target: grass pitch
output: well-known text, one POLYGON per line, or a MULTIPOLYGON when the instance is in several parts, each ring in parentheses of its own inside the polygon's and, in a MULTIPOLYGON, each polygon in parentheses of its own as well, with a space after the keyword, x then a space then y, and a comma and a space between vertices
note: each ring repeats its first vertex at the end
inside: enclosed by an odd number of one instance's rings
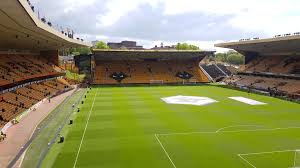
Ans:
POLYGON ((152 87, 104 87, 94 88, 89 92, 84 104, 81 108, 81 112, 76 114, 74 125, 64 127, 65 142, 61 144, 54 144, 43 163, 43 167, 83 167, 124 168, 212 168, 216 167, 237 168, 264 168, 268 167, 277 168, 284 168, 300 166, 300 126, 300 105, 275 98, 209 85, 201 86, 174 86, 152 87), (209 97, 219 102, 202 106, 167 104, 160 99, 165 97, 179 95, 209 97), (253 106, 227 98, 233 96, 240 96, 266 103, 267 105, 253 106))

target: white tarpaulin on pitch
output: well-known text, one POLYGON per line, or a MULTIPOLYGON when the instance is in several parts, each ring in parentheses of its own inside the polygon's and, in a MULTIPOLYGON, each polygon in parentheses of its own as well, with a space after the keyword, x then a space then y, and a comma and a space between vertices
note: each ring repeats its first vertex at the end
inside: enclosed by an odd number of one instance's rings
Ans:
POLYGON ((241 102, 251 105, 265 105, 266 103, 261 102, 247 98, 243 97, 228 97, 228 98, 241 102))
POLYGON ((192 105, 196 105, 200 106, 201 105, 205 105, 217 102, 216 100, 206 97, 189 96, 184 96, 178 95, 180 96, 176 96, 161 98, 164 102, 165 102, 169 104, 181 104, 192 105))

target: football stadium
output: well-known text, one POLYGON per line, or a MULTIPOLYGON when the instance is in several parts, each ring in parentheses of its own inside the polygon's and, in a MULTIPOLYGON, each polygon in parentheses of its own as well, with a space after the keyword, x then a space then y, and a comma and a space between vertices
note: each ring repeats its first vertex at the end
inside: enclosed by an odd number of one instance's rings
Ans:
POLYGON ((77 167, 88 168, 96 167, 107 168, 284 168, 296 168, 300 166, 300 33, 278 35, 272 38, 256 38, 215 44, 215 47, 230 49, 244 56, 244 63, 238 67, 210 60, 218 55, 215 50, 182 50, 164 46, 145 49, 134 42, 110 43, 110 48, 95 48, 92 44, 74 35, 73 31, 57 30, 50 21, 40 17, 29 0, 2 0, 0 6, 0 167, 16 168, 73 168, 77 167), (92 51, 88 54, 78 54, 72 61, 66 53, 73 48, 87 48, 92 51), (128 45, 125 50, 123 44, 128 45))

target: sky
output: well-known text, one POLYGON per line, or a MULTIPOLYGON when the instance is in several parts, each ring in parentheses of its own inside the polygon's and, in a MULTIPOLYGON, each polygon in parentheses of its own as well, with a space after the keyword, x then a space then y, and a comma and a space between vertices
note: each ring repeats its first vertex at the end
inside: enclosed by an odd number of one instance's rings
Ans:
POLYGON ((169 45, 175 44, 179 42, 187 42, 196 45, 205 50, 216 50, 221 53, 227 50, 213 47, 215 43, 233 41, 245 38, 251 38, 258 37, 263 38, 272 37, 278 34, 292 33, 300 31, 300 0, 198 0, 61 0, 57 1, 49 0, 31 0, 40 15, 53 23, 55 27, 67 27, 73 29, 78 37, 83 38, 88 41, 99 40, 107 42, 118 42, 124 40, 134 40, 138 42, 138 45, 142 45, 146 48, 150 48, 160 44, 169 45))

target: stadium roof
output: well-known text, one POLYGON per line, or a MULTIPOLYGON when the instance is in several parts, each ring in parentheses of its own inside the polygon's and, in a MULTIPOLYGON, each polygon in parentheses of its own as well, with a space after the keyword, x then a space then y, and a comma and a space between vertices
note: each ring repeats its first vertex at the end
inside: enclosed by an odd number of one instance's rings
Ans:
POLYGON ((235 50, 242 53, 253 52, 259 53, 261 55, 289 55, 293 54, 300 53, 300 35, 291 35, 287 36, 271 38, 261 39, 232 42, 216 44, 215 46, 218 47, 234 49, 235 50))
POLYGON ((43 23, 33 11, 27 1, 28 0, 1 0, 0 11, 0 50, 7 50, 11 49, 18 50, 54 50, 64 48, 86 46, 90 46, 90 44, 83 42, 79 40, 71 39, 55 29, 51 27, 45 23, 43 23))
POLYGON ((162 50, 104 50, 94 49, 93 52, 96 58, 98 59, 102 58, 103 59, 168 59, 173 58, 180 59, 199 58, 203 59, 204 57, 209 55, 213 55, 215 51, 192 51, 162 50))

